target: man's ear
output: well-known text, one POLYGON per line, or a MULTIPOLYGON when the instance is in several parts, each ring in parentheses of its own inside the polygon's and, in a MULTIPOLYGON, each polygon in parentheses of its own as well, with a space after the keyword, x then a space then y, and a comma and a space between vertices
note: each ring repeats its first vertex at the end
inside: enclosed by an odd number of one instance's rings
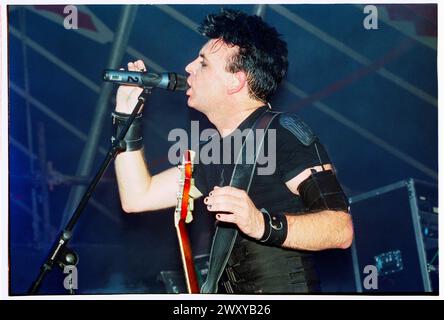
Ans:
POLYGON ((238 92, 242 90, 247 84, 247 76, 245 72, 243 71, 239 71, 233 74, 232 74, 228 88, 228 94, 233 94, 238 92))

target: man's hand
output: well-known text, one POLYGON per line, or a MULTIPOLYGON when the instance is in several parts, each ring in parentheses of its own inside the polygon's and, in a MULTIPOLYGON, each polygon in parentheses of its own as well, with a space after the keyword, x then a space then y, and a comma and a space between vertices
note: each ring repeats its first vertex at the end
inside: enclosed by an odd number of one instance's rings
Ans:
POLYGON ((257 209, 247 193, 243 190, 228 186, 224 187, 215 187, 211 193, 204 200, 204 202, 207 206, 208 210, 215 213, 217 220, 236 224, 243 233, 255 239, 260 239, 264 232, 264 221, 262 213, 257 209))
MULTIPOLYGON (((132 112, 138 101, 138 98, 143 89, 137 86, 129 85, 120 85, 117 91, 116 104, 116 111, 129 114, 132 112)), ((145 65, 142 60, 139 60, 135 62, 128 62, 128 71, 146 71, 145 65)), ((141 113, 143 108, 142 107, 140 111, 141 113)))

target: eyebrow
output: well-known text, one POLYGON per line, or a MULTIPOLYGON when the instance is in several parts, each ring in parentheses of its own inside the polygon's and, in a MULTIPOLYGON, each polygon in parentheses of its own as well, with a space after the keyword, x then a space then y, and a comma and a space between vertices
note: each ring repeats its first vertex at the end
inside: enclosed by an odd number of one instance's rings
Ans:
POLYGON ((199 57, 200 57, 208 61, 208 60, 204 54, 203 53, 199 53, 199 57))

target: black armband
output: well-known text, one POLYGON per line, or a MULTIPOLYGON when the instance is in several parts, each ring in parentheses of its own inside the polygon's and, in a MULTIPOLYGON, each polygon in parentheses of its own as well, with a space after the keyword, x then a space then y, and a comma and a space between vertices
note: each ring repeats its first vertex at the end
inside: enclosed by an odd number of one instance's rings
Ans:
POLYGON ((342 211, 348 211, 348 200, 341 187, 336 177, 335 173, 331 170, 326 170, 318 172, 312 170, 312 174, 298 186, 298 190, 303 203, 307 211, 335 210, 342 211))
POLYGON ((283 244, 287 237, 288 230, 288 226, 286 216, 282 213, 274 214, 270 214, 266 209, 262 208, 260 211, 262 212, 264 219, 264 227, 265 225, 264 233, 262 237, 259 241, 267 245, 274 246, 280 246, 283 244))
MULTIPOLYGON (((143 130, 143 123, 142 114, 138 114, 134 120, 124 138, 120 143, 118 147, 123 151, 133 151, 141 149, 143 146, 143 136, 142 138, 143 130)), ((127 114, 114 111, 111 113, 112 117, 113 129, 114 134, 111 138, 111 142, 114 143, 115 139, 119 135, 130 115, 131 114, 127 114)))

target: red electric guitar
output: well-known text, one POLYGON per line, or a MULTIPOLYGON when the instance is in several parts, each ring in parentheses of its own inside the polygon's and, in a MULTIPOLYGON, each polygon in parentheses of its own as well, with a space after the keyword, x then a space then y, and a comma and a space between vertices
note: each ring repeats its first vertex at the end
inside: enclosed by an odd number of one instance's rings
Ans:
POLYGON ((179 242, 180 251, 185 273, 185 277, 188 293, 200 293, 199 285, 194 265, 190 242, 185 223, 190 223, 193 219, 192 215, 193 205, 193 199, 201 195, 198 189, 194 185, 194 181, 192 177, 193 166, 192 162, 195 154, 192 150, 187 150, 183 157, 182 165, 179 165, 180 173, 179 183, 180 189, 178 193, 178 197, 175 213, 175 225, 179 242))

